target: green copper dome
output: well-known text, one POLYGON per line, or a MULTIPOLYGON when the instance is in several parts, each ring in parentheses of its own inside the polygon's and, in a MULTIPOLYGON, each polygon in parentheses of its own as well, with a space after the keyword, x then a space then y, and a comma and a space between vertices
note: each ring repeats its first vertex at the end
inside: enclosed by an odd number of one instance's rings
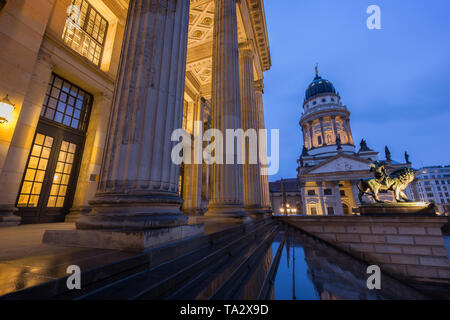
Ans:
POLYGON ((305 94, 305 100, 307 100, 317 95, 327 93, 331 93, 336 94, 336 90, 331 82, 325 79, 324 79, 318 75, 317 74, 313 81, 308 87, 305 94))

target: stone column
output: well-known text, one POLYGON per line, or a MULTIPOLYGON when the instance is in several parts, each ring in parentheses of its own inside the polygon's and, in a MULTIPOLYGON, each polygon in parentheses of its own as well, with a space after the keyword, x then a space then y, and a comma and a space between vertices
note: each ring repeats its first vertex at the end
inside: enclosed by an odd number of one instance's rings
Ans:
POLYGON ((0 226, 4 226, 19 225, 21 218, 13 214, 17 210, 15 206, 17 197, 30 151, 36 129, 39 119, 46 92, 54 65, 51 62, 49 57, 45 55, 40 55, 37 60, 31 79, 20 113, 2 170, 0 176, 0 226))
POLYGON ((338 136, 338 132, 336 122, 336 117, 334 116, 332 116, 332 120, 334 133, 335 136, 334 139, 335 144, 338 136))
POLYGON ((341 197, 340 192, 339 181, 334 182, 334 183, 336 198, 337 210, 336 215, 344 216, 343 215, 343 210, 341 197))
POLYGON ((325 137, 323 125, 323 118, 321 118, 323 117, 319 118, 321 131, 322 141, 322 145, 324 146, 328 145, 327 144, 325 140, 325 137))
POLYGON ((251 48, 251 42, 246 42, 239 45, 239 63, 240 77, 241 109, 241 115, 242 129, 246 132, 249 130, 255 134, 249 132, 248 139, 244 136, 244 152, 243 179, 243 192, 244 206, 246 211, 251 214, 264 214, 262 208, 262 204, 260 176, 260 167, 258 153, 258 149, 252 150, 250 144, 258 148, 258 142, 259 116, 256 103, 253 64, 254 62, 254 54, 251 48), (256 160, 257 164, 251 164, 250 160, 253 156, 256 160))
POLYGON ((352 193, 354 206, 357 207, 360 205, 359 198, 359 190, 357 186, 359 180, 352 180, 351 183, 352 193))
POLYGON ((327 215, 327 212, 325 207, 324 194, 323 188, 324 182, 319 181, 318 180, 317 185, 319 189, 319 199, 321 206, 322 211, 322 215, 327 215))
POLYGON ((314 142, 313 127, 313 123, 311 120, 309 123, 308 121, 309 129, 309 133, 311 145, 311 149, 314 148, 314 142))
POLYGON ((94 197, 98 184, 98 178, 102 162, 102 158, 105 145, 105 141, 107 133, 112 101, 111 93, 99 93, 94 96, 94 102, 88 127, 82 160, 74 198, 73 205, 65 219, 66 222, 76 222, 82 214, 88 214, 92 209, 88 202, 94 197))
MULTIPOLYGON (((213 44, 212 100, 212 109, 211 113, 212 123, 211 128, 218 129, 224 135, 227 129, 241 129, 241 113, 239 79, 239 60, 237 26, 236 0, 215 0, 215 10, 213 44)), ((248 214, 244 211, 242 181, 242 165, 237 164, 237 143, 234 147, 234 164, 226 164, 226 140, 224 137, 223 150, 223 156, 224 164, 213 164, 211 170, 212 177, 211 196, 206 216, 213 217, 243 217, 248 214)))
POLYGON ((350 144, 354 145, 354 143, 351 129, 348 117, 345 121, 347 130, 347 133, 349 141, 350 144))
MULTIPOLYGON (((261 130, 265 129, 265 124, 263 103, 263 99, 264 87, 263 80, 258 80, 260 81, 255 82, 255 93, 257 109, 259 128, 261 130)), ((268 177, 267 175, 260 174, 260 187, 262 196, 262 206, 266 213, 273 213, 272 202, 270 196, 268 177)), ((267 143, 265 135, 262 140, 263 141, 258 141, 258 147, 259 151, 267 162, 267 143)), ((264 168, 264 165, 259 167, 264 168)))
MULTIPOLYGON (((127 24, 116 86, 110 123, 97 193, 94 199, 90 203, 94 209, 89 214, 81 217, 77 222, 77 229, 144 230, 158 228, 169 228, 185 225, 188 219, 180 210, 182 202, 178 192, 179 174, 179 167, 171 161, 171 151, 176 142, 171 142, 171 135, 174 130, 182 127, 183 96, 184 94, 189 6, 190 0, 136 0, 130 2, 127 24)), ((145 237, 147 247, 149 237, 145 237)))
POLYGON ((308 148, 307 139, 306 132, 305 128, 302 128, 303 137, 304 141, 304 145, 307 149, 308 148))
MULTIPOLYGON (((183 188, 184 192, 183 197, 183 212, 190 215, 202 215, 202 210, 201 206, 202 202, 202 197, 203 163, 197 164, 195 162, 191 164, 185 164, 184 171, 185 171, 184 178, 184 184, 183 188)), ((194 123, 193 132, 194 136, 200 136, 203 131, 203 127, 204 109, 201 97, 198 96, 194 102, 193 119, 194 123)), ((192 143, 192 155, 194 155, 195 143, 192 143)), ((198 138, 202 140, 202 137, 198 138)))
POLYGON ((302 202, 302 208, 303 210, 302 215, 306 215, 308 214, 307 210, 306 195, 306 183, 304 182, 299 182, 299 185, 302 202))

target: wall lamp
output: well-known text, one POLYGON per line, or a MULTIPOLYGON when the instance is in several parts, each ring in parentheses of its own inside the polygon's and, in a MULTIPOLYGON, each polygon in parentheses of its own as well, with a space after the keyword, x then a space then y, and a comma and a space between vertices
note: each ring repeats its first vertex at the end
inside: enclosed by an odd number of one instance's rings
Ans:
POLYGON ((11 115, 15 108, 15 104, 14 104, 9 100, 9 96, 7 94, 6 97, 1 100, 0 101, 0 124, 2 124, 6 123, 11 120, 11 115))

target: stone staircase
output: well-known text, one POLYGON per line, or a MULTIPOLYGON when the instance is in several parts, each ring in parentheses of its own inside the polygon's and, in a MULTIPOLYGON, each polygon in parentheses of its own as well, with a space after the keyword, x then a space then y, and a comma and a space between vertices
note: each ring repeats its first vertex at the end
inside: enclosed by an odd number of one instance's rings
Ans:
POLYGON ((226 229, 218 232, 148 250, 131 258, 82 272, 82 290, 68 290, 66 284, 67 277, 6 295, 0 299, 73 299, 77 300, 144 299, 217 299, 269 299, 271 286, 278 264, 276 256, 280 255, 282 244, 275 255, 271 250, 272 242, 279 231, 281 224, 273 219, 262 219, 253 222, 226 229))

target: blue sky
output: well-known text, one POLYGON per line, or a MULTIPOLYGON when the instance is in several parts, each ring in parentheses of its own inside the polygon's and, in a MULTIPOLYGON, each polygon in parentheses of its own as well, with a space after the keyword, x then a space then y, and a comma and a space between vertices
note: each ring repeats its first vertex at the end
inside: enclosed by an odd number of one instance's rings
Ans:
POLYGON ((384 146, 388 144, 394 160, 403 161, 403 153, 408 150, 414 167, 430 165, 450 165, 450 1, 446 0, 292 0, 264 0, 273 68, 265 73, 265 91, 264 100, 266 127, 270 129, 280 129, 280 169, 278 174, 270 177, 270 181, 296 176, 297 159, 302 149, 302 134, 298 123, 300 119, 305 90, 314 77, 314 65, 318 61, 320 75, 332 82, 351 113, 351 126, 358 148, 360 139, 365 138, 371 148, 379 152, 384 158, 384 146), (381 30, 369 30, 366 26, 366 8, 373 3, 381 8, 381 30))

